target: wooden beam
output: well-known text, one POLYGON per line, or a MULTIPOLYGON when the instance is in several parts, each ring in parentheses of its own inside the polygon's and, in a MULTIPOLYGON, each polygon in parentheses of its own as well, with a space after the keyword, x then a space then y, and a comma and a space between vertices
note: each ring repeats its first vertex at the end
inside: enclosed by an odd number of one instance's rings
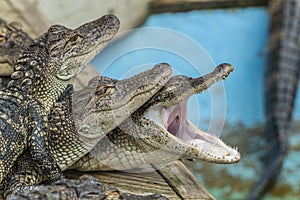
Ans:
POLYGON ((239 7, 260 6, 267 6, 268 2, 268 0, 153 0, 150 4, 150 9, 151 13, 173 12, 181 12, 195 10, 206 9, 235 8, 239 7))
POLYGON ((186 167, 181 161, 175 161, 169 165, 159 170, 158 171, 158 172, 170 186, 176 193, 181 199, 189 200, 190 199, 197 199, 216 200, 195 177, 186 167))
POLYGON ((131 193, 140 195, 151 194, 155 193, 164 195, 171 200, 178 200, 182 199, 187 200, 194 200, 198 199, 205 200, 216 200, 204 187, 191 173, 181 161, 175 161, 164 168, 155 171, 154 168, 152 172, 134 173, 127 172, 115 171, 80 172, 71 170, 72 171, 65 171, 64 174, 67 178, 77 178, 84 174, 88 174, 96 177, 103 183, 113 185, 123 192, 131 193))

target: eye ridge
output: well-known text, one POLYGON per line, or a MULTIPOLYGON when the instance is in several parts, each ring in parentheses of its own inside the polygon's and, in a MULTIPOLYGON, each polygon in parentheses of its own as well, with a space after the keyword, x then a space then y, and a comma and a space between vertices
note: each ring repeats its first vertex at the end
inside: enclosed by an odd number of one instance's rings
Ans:
POLYGON ((72 44, 78 41, 83 38, 80 34, 77 34, 73 36, 68 40, 68 43, 72 43, 72 44))
POLYGON ((108 95, 113 93, 115 89, 114 85, 99 85, 96 90, 95 95, 97 96, 101 96, 108 95))

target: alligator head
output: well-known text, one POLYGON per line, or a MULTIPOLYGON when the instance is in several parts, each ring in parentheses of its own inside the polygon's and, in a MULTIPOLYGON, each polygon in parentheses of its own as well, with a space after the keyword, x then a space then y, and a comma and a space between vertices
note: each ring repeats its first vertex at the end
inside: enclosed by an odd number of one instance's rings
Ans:
POLYGON ((50 63, 56 64, 59 67, 56 73, 57 78, 64 80, 67 80, 73 77, 77 74, 91 61, 93 57, 97 55, 115 35, 119 29, 120 23, 117 17, 111 14, 110 15, 106 15, 94 21, 85 24, 73 30, 64 27, 60 25, 54 25, 50 27, 48 31, 45 35, 49 53, 51 58, 50 63))
POLYGON ((89 83, 88 87, 76 92, 72 95, 73 102, 72 106, 74 110, 72 112, 75 124, 76 130, 80 138, 84 141, 85 145, 90 144, 92 148, 96 145, 97 141, 119 125, 135 111, 146 102, 161 89, 171 77, 172 69, 168 64, 162 63, 155 65, 152 69, 147 70, 127 79, 117 80, 103 76, 93 78, 89 83))
POLYGON ((87 23, 73 30, 60 25, 54 25, 50 27, 46 33, 34 40, 31 44, 19 57, 16 61, 14 67, 15 71, 11 76, 11 80, 8 85, 8 87, 16 87, 32 96, 44 105, 45 109, 49 111, 54 102, 55 102, 66 87, 69 79, 73 77, 80 72, 97 53, 104 48, 107 43, 116 33, 119 27, 119 20, 113 15, 106 15, 96 20, 87 23))
POLYGON ((129 78, 121 80, 117 80, 103 76, 95 77, 91 79, 88 85, 84 88, 69 95, 68 92, 61 96, 62 101, 53 108, 49 116, 49 129, 51 133, 49 137, 48 147, 50 151, 62 170, 66 169, 90 151, 106 134, 114 129, 155 94, 170 79, 172 72, 172 68, 166 64, 159 64, 154 67, 129 78))
POLYGON ((228 64, 222 64, 216 68, 213 72, 202 77, 194 79, 186 76, 177 76, 173 77, 166 83, 162 89, 114 130, 109 133, 92 149, 90 153, 77 162, 72 168, 79 170, 109 170, 113 169, 122 170, 130 170, 138 168, 149 169, 149 166, 154 166, 165 165, 177 159, 202 160, 210 162, 221 163, 231 163, 239 161, 240 155, 236 149, 228 146, 217 137, 200 130, 187 119, 187 102, 189 97, 193 95, 201 92, 217 81, 225 79, 234 68, 228 64))
POLYGON ((199 129, 188 120, 187 105, 188 99, 191 95, 199 93, 209 88, 209 86, 218 81, 225 79, 234 69, 230 64, 221 64, 211 73, 199 78, 192 78, 185 76, 176 76, 171 79, 160 92, 159 92, 144 106, 150 106, 147 111, 142 120, 151 120, 160 125, 162 129, 160 132, 167 133, 170 138, 171 145, 167 145, 166 150, 172 149, 174 153, 180 149, 180 159, 201 160, 218 163, 231 163, 239 161, 240 155, 236 149, 228 146, 217 137, 207 133, 199 129))

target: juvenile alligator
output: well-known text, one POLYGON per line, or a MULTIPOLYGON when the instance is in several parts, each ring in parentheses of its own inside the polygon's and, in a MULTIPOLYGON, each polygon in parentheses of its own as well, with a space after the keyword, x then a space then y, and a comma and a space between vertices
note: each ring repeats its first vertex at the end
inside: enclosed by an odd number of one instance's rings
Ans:
POLYGON ((17 22, 15 22, 7 23, 2 20, 0 20, 0 78, 0 85, 2 85, 0 89, 3 88, 3 85, 7 85, 7 84, 10 79, 9 77, 10 77, 13 72, 13 66, 15 62, 18 58, 20 54, 24 52, 30 45, 33 41, 33 40, 27 33, 23 31, 21 24, 17 22))
MULTIPOLYGON (((134 138, 139 134, 118 128, 107 134, 105 138, 101 140, 91 152, 72 167, 81 170, 105 170, 113 168, 122 169, 129 169, 134 168, 142 164, 151 165, 166 164, 171 161, 179 158, 186 159, 201 159, 213 162, 223 163, 238 162, 240 155, 236 150, 227 146, 216 137, 206 134, 195 127, 187 120, 185 115, 186 103, 188 97, 207 88, 214 82, 226 77, 233 69, 230 65, 221 65, 213 73, 203 78, 193 79, 183 76, 173 77, 167 85, 165 89, 155 95, 152 100, 142 107, 139 111, 132 115, 136 122, 141 125, 142 132, 140 136, 146 133, 152 133, 155 135, 144 139, 134 138), (108 155, 108 158, 114 158, 115 153, 121 152, 120 156, 111 163, 106 160, 102 161, 97 159, 100 157, 94 154, 99 152, 99 145, 108 143, 108 147, 104 150, 104 154, 100 151, 100 155, 105 155, 109 152, 112 152, 112 156, 108 155), (170 128, 164 128, 155 122, 161 120, 153 116, 153 112, 157 114, 158 110, 166 112, 165 118, 173 118, 176 123, 164 124, 170 128), (162 141, 156 140, 165 137, 165 141, 175 145, 170 145, 158 152, 153 150, 153 144, 161 145, 162 141), (124 152, 130 153, 128 161, 122 163, 124 152), (176 127, 181 127, 181 135, 177 134, 178 138, 171 135, 176 135, 176 127), (213 152, 210 148, 213 143, 217 144, 217 149, 213 152), (186 150, 186 153, 172 150, 178 148, 182 150, 186 150), (194 131, 195 139, 192 139, 194 135, 189 135, 190 130, 194 131), (135 158, 139 159, 130 165, 128 164, 135 158), (206 141, 202 143, 200 139, 206 137, 206 141), (160 159, 165 155, 169 159, 160 159), (116 133, 120 138, 113 137, 116 133), (122 143, 126 145, 119 149, 122 143), (151 157, 154 153, 157 159, 151 157), (182 108, 181 112, 177 108, 182 108), (178 117, 182 117, 179 122, 178 117), (140 154, 149 154, 145 156, 140 154), (113 143, 117 144, 116 147, 113 143), (144 115, 149 117, 143 117, 144 115)), ((49 116, 52 133, 50 136, 54 136, 54 143, 58 141, 55 135, 60 134, 58 130, 61 126, 68 128, 65 130, 74 130, 74 124, 64 124, 69 121, 70 116, 66 117, 66 113, 70 113, 72 111, 64 111, 69 106, 59 106, 54 108, 55 112, 52 112, 49 116)), ((75 108, 83 108, 86 104, 94 105, 107 105, 94 96, 89 90, 78 92, 79 95, 72 99, 83 99, 83 103, 76 103, 75 108), (98 103, 92 101, 93 97, 98 103)), ((118 82, 107 78, 107 82, 98 88, 101 92, 106 92, 110 95, 117 88, 114 84, 118 82)), ((86 129, 85 123, 90 115, 85 113, 86 110, 81 109, 75 114, 75 118, 82 119, 81 128, 86 129)), ((17 174, 16 180, 24 178, 24 180, 29 180, 37 174, 32 175, 33 171, 25 167, 25 173, 17 174)), ((64 170, 69 164, 77 160, 72 157, 65 162, 63 158, 59 162, 64 170)), ((64 148, 59 148, 60 143, 56 143, 55 148, 63 151, 54 152, 54 155, 61 155, 66 154, 64 148)), ((30 181, 32 185, 40 182, 44 178, 38 179, 33 179, 30 181)), ((128 118, 120 127, 132 124, 128 118)), ((24 168, 18 168, 19 172, 24 172, 24 168)), ((27 159, 19 159, 22 167, 22 162, 27 159)), ((78 157, 83 152, 77 151, 78 157)), ((81 134, 87 134, 81 130, 81 134)), ((117 111, 113 113, 119 115, 117 111)), ((77 125, 76 130, 80 130, 77 125)), ((95 146, 95 142, 91 145, 95 146)), ((88 110, 92 107, 87 107, 88 110)), ((40 177, 44 175, 39 174, 40 177)), ((94 135, 95 138, 99 137, 94 135)))
MULTIPOLYGON (((177 76, 170 79, 167 84, 144 105, 130 116, 133 116, 124 121, 120 126, 109 133, 98 143, 90 153, 81 159, 74 165, 70 168, 87 171, 96 170, 102 170, 121 169, 126 170, 138 167, 166 164, 179 158, 184 159, 196 159, 220 163, 228 163, 237 162, 240 158, 239 153, 234 149, 227 146, 218 138, 205 133, 199 130, 188 121, 186 117, 186 99, 193 94, 198 93, 206 89, 212 84, 217 81, 225 78, 233 69, 231 65, 224 64, 217 67, 212 73, 202 77, 194 79, 184 76, 177 76), (150 115, 162 111, 166 114, 162 118, 158 118, 150 115), (170 123, 163 125, 159 124, 161 120, 170 123), (180 106, 183 110, 178 110, 180 106), (132 124, 131 120, 136 123, 132 124), (97 151, 97 155, 93 154, 97 151), (152 114, 145 114, 151 112, 152 114)), ((78 92, 82 94, 80 98, 75 92, 72 97, 73 101, 82 102, 80 108, 84 107, 90 109, 90 104, 99 105, 99 99, 101 104, 96 112, 101 113, 107 109, 101 109, 103 105, 102 100, 90 94, 92 93, 78 92), (88 97, 94 98, 97 101, 91 101, 88 97)), ((27 170, 27 174, 17 174, 16 179, 32 180, 31 184, 34 185, 41 181, 38 176, 43 176, 39 169, 30 171, 27 163, 22 170, 22 166, 16 171, 22 171, 27 170)), ((103 85, 100 85, 101 90, 106 92, 110 97, 116 90, 115 86, 120 85, 120 81, 113 84, 107 83, 108 88, 103 90, 103 85)), ((55 129, 51 135, 60 134, 59 138, 67 135, 55 129)), ((89 118, 85 117, 82 119, 88 126, 90 123, 89 118)), ((93 128, 96 130, 94 134, 98 135, 97 129, 99 125, 103 126, 101 122, 93 128)), ((75 129, 75 134, 68 132, 73 135, 78 134, 78 128, 75 129)), ((78 113, 73 111, 74 119, 78 113)), ((55 155, 62 154, 63 152, 55 153, 51 152, 55 155)), ((58 145, 51 142, 48 144, 56 146, 58 145)), ((166 64, 161 64, 157 66, 169 66, 166 64)), ((65 159, 70 163, 72 159, 65 159)), ((72 128, 77 126, 71 123, 72 128)), ((135 77, 131 80, 138 80, 135 77)), ((63 162, 58 159, 58 163, 63 162)))
MULTIPOLYGON (((170 66, 165 64, 160 64, 151 69, 134 76, 130 78, 118 81, 104 76, 93 78, 85 88, 79 91, 72 92, 69 88, 52 109, 49 118, 49 123, 48 148, 51 154, 62 170, 66 169, 90 151, 105 134, 111 131, 115 128, 155 94, 169 79, 172 71, 170 66), (81 125, 81 119, 85 124, 81 125)), ((14 175, 10 175, 5 183, 6 189, 6 194, 34 188, 33 186, 47 179, 42 171, 32 162, 27 152, 19 158, 14 170, 14 175)))
POLYGON ((28 147, 33 160, 46 175, 48 180, 54 180, 60 177, 60 169, 51 155, 50 155, 46 146, 48 142, 47 134, 47 117, 53 104, 64 90, 67 85, 67 81, 81 71, 90 59, 97 54, 114 35, 117 31, 119 26, 119 21, 114 15, 107 15, 95 21, 85 24, 74 30, 68 29, 62 26, 58 25, 51 26, 47 32, 35 40, 19 57, 14 64, 14 72, 11 76, 11 80, 6 87, 0 91, 0 129, 1 133, 0 142, 0 183, 13 165, 19 155, 28 147))
MULTIPOLYGON (((168 163, 179 158, 184 159, 198 159, 211 162, 224 163, 228 163, 237 162, 240 158, 239 153, 234 149, 227 146, 218 138, 205 133, 199 130, 188 121, 186 117, 186 101, 189 96, 207 89, 210 85, 217 81, 225 78, 233 69, 232 65, 222 64, 215 69, 212 73, 202 77, 194 79, 184 76, 177 76, 170 79, 167 84, 146 103, 135 112, 117 128, 110 132, 95 146, 93 150, 71 167, 80 170, 88 171, 95 170, 104 170, 119 169, 126 170, 135 168, 168 163), (155 113, 166 113, 160 117, 154 117, 155 113), (161 121, 167 122, 167 124, 161 125, 161 121), (101 148, 106 145, 107 147, 101 148)), ((110 97, 119 87, 116 81, 112 84, 107 82, 107 87, 103 91, 104 86, 100 84, 97 91, 102 91, 94 96, 91 92, 77 92, 81 95, 74 93, 72 97, 73 101, 81 102, 80 111, 83 105, 88 105, 89 110, 91 105, 101 105, 96 112, 101 113, 107 109, 102 109, 103 101, 96 95, 103 95, 104 91, 110 97)), ((29 159, 20 159, 19 162, 25 161, 25 169, 21 166, 17 171, 26 173, 17 173, 14 178, 28 181, 22 187, 30 182, 34 185, 41 181, 43 174, 39 169, 34 166, 30 166, 31 162, 28 163, 29 159)), ((78 130, 74 124, 61 123, 61 115, 53 125, 58 122, 65 130, 78 130)), ((43 186, 31 187, 36 191, 40 191, 42 195, 50 192, 51 188, 41 190, 43 186)), ((60 139, 67 134, 54 128, 52 134, 56 134, 60 139)), ((21 192, 21 197, 25 196, 28 198, 33 197, 29 192, 21 192)), ((57 152, 51 152, 55 155, 62 154, 64 150, 57 152)), ((87 125, 90 122, 85 116, 83 120, 87 125)), ((67 132, 78 137, 78 132, 67 132)), ((72 112, 75 116, 82 112, 72 112)), ((65 149, 61 144, 57 149, 65 149)), ((56 146, 51 140, 48 144, 56 146)), ((100 136, 95 131, 95 138, 100 136)), ((168 66, 166 63, 157 66, 168 66)), ((66 161, 71 163, 72 157, 66 161)), ((104 126, 100 122, 95 128, 100 125, 104 126)), ((63 113, 63 117, 69 118, 63 113)), ((66 122, 72 122, 72 120, 66 120, 66 122)), ((58 163, 63 162, 58 159, 58 163)), ((134 78, 131 80, 138 80, 134 78)))
POLYGON ((265 129, 266 133, 265 137, 268 145, 267 153, 265 161, 265 169, 257 182, 248 197, 249 200, 258 199, 260 198, 273 187, 281 170, 283 162, 288 150, 288 135, 289 135, 297 89, 299 81, 300 69, 299 65, 300 61, 300 48, 299 44, 300 38, 299 34, 300 6, 299 1, 293 0, 273 0, 269 2, 269 9, 271 17, 271 35, 270 35, 268 59, 266 72, 265 87, 266 124, 265 129))
MULTIPOLYGON (((106 131, 107 132, 117 126, 120 120, 127 117, 136 109, 140 106, 156 92, 169 78, 171 74, 171 68, 166 65, 160 65, 140 74, 130 79, 119 81, 117 84, 115 80, 104 77, 96 77, 90 81, 89 86, 78 93, 81 98, 74 98, 81 101, 75 101, 79 112, 82 112, 79 109, 82 102, 86 103, 91 99, 87 98, 83 98, 87 95, 92 97, 92 103, 98 98, 98 104, 91 104, 95 106, 108 100, 105 96, 106 86, 109 88, 113 84, 117 91, 113 102, 111 102, 110 107, 114 107, 122 113, 119 117, 120 119, 110 111, 106 110, 104 104, 99 110, 103 109, 102 113, 96 113, 92 116, 99 118, 99 115, 107 116, 100 118, 105 126, 102 131, 106 131), (127 105, 126 100, 131 100, 127 105), (122 100, 122 104, 119 104, 120 100, 122 100)), ((52 109, 49 119, 49 124, 55 126, 49 127, 55 134, 48 136, 50 137, 49 142, 53 142, 51 147, 55 147, 52 150, 50 147, 50 152, 54 154, 59 161, 60 166, 63 170, 67 167, 65 164, 71 165, 74 162, 88 152, 88 145, 82 145, 82 142, 76 136, 72 138, 71 134, 68 135, 64 134, 68 139, 70 136, 70 140, 66 140, 66 137, 61 140, 57 140, 55 130, 59 129, 61 131, 67 130, 70 132, 76 126, 70 127, 70 123, 65 126, 66 122, 72 122, 71 115, 67 115, 71 112, 71 106, 64 106, 72 101, 70 99, 62 97, 60 102, 57 102, 52 109), (66 151, 66 146, 71 147, 66 151)), ((13 179, 9 181, 12 175, 6 179, 5 186, 8 186, 8 190, 22 190, 22 181, 30 182, 31 177, 26 174, 28 170, 36 166, 33 162, 28 152, 26 152, 18 161, 15 167, 20 166, 24 166, 24 168, 20 169, 13 179)), ((3 52, 0 56, 5 58, 10 56, 11 60, 16 59, 6 47, 11 46, 17 46, 13 43, 18 43, 18 40, 14 40, 13 35, 17 35, 20 31, 19 27, 12 29, 10 24, 5 24, 2 25, 3 37, 6 37, 1 46, 3 52)), ((24 43, 14 50, 22 52, 25 47, 24 43)), ((21 36, 30 40, 28 35, 21 31, 21 36)), ((44 180, 43 174, 40 174, 38 177, 44 180)), ((89 114, 92 115, 92 109, 90 106, 89 114)), ((3 58, 6 63, 10 64, 12 63, 3 58)), ((96 135, 92 136, 96 139, 96 135)), ((75 92, 75 97, 78 92, 75 92)), ((17 170, 16 168, 11 171, 17 170)))
MULTIPOLYGON (((153 166, 163 166, 175 160, 179 159, 200 160, 217 163, 231 163, 238 162, 240 158, 239 152, 223 143, 218 137, 205 133, 192 124, 187 118, 187 101, 190 96, 201 92, 217 81, 224 79, 233 71, 233 67, 228 64, 221 64, 211 73, 199 78, 192 78, 185 76, 176 76, 171 78, 164 87, 140 108, 135 112, 118 127, 106 135, 93 149, 90 153, 81 159, 74 165, 71 168, 82 171, 101 170, 110 170, 114 169, 121 170, 131 170, 137 168, 147 168, 153 166)), ((90 122, 86 121, 87 125, 90 122)))
POLYGON ((5 23, 7 22, 1 21, 0 22, 0 72, 0 76, 10 76, 13 72, 13 67, 14 63, 17 59, 21 53, 22 53, 32 44, 33 40, 27 33, 23 31, 21 24, 17 22, 5 23))

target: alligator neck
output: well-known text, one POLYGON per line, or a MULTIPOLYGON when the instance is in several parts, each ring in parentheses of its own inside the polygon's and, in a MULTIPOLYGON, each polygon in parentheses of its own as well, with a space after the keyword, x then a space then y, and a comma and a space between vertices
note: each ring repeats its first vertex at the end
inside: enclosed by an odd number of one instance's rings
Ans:
POLYGON ((53 105, 58 99, 67 86, 67 82, 60 80, 55 77, 51 76, 46 76, 45 75, 44 80, 46 79, 46 80, 43 85, 37 85, 36 87, 40 88, 39 89, 35 94, 35 98, 41 103, 42 103, 47 113, 50 113, 50 109, 53 105))
POLYGON ((11 80, 8 85, 8 89, 15 90, 20 92, 24 95, 37 100, 44 106, 45 110, 49 113, 51 108, 68 84, 64 81, 57 79, 52 69, 55 67, 48 63, 48 59, 47 52, 41 47, 37 46, 29 51, 24 52, 16 62, 15 66, 15 72, 11 76, 11 80))

